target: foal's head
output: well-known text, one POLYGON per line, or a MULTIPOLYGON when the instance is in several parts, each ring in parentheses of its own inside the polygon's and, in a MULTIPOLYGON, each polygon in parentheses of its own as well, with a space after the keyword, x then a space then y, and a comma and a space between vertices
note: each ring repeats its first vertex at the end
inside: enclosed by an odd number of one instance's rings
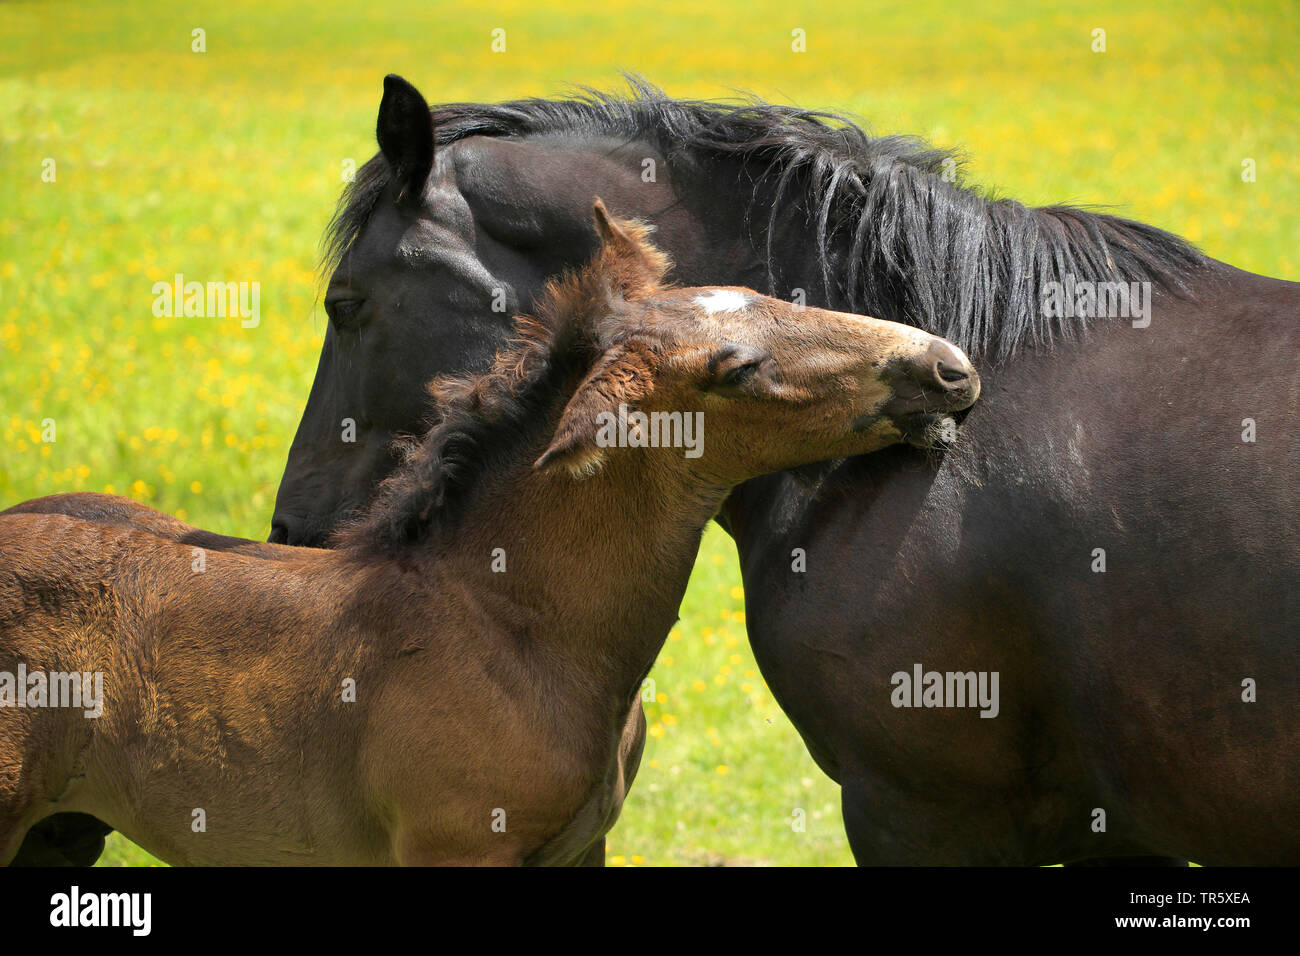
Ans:
POLYGON ((755 476, 808 463, 868 452, 902 440, 924 444, 952 424, 948 414, 972 405, 979 393, 979 381, 965 354, 944 340, 907 325, 795 305, 741 288, 677 288, 663 282, 670 263, 647 241, 647 227, 610 218, 598 200, 594 215, 603 246, 591 264, 549 284, 536 315, 517 318, 515 341, 483 376, 438 378, 429 387, 438 404, 439 422, 421 442, 408 444, 404 463, 381 487, 378 499, 344 537, 356 546, 398 548, 467 511, 457 503, 494 476, 517 474, 523 460, 542 472, 583 479, 620 460, 634 468, 676 471, 687 485, 722 490, 755 476))
POLYGON ((594 211, 603 246, 598 259, 582 272, 551 287, 543 315, 551 326, 585 315, 595 360, 567 403, 551 442, 536 464, 543 468, 564 467, 576 477, 587 476, 630 448, 676 446, 675 459, 697 476, 722 485, 811 462, 867 452, 901 441, 928 445, 954 426, 949 414, 969 407, 979 395, 979 379, 965 354, 947 341, 910 326, 855 315, 805 307, 740 288, 676 288, 662 283, 668 262, 647 242, 644 228, 610 218, 599 200, 594 211))

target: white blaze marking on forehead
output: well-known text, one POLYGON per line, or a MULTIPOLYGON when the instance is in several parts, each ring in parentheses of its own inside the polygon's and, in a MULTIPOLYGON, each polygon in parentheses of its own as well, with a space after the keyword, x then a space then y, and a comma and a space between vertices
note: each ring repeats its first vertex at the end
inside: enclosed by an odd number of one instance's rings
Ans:
POLYGON ((743 293, 735 290, 721 289, 713 289, 707 293, 695 296, 693 301, 710 313, 743 311, 750 303, 750 298, 743 293))

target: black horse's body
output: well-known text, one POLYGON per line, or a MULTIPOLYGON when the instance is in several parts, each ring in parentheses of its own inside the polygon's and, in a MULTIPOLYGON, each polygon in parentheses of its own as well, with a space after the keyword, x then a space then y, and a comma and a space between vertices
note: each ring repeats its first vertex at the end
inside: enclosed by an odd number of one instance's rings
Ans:
POLYGON ((1300 401, 1300 286, 1237 271, 1148 226, 1074 210, 992 202, 951 181, 949 156, 906 138, 873 139, 823 117, 758 103, 737 107, 670 101, 643 87, 635 97, 446 107, 433 112, 405 81, 389 78, 379 120, 380 154, 363 169, 334 226, 329 332, 278 498, 271 540, 319 545, 392 468, 391 438, 418 430, 426 409, 421 384, 438 372, 483 368, 547 276, 585 261, 596 243, 585 219, 596 194, 617 214, 650 220, 684 284, 744 284, 771 294, 919 325, 961 344, 975 359, 986 390, 943 455, 906 448, 750 482, 732 496, 720 517, 740 548, 750 637, 763 675, 821 767, 842 785, 845 823, 859 863, 1042 863, 1162 856, 1216 863, 1300 862, 1300 667, 1296 409, 1300 401), (998 673, 1001 700, 990 720, 971 707, 895 707, 894 674, 923 671, 998 673), (1150 282, 1148 316, 1083 320, 1046 313, 1042 297, 1049 282, 1150 282), (357 422, 357 442, 341 441, 343 419, 357 422))
POLYGON ((933 468, 919 452, 901 449, 839 466, 814 498, 787 475, 759 479, 733 497, 726 512, 742 558, 751 641, 767 681, 823 769, 842 784, 844 820, 859 863, 1031 863, 1158 854, 1214 863, 1293 863, 1300 859, 1300 642, 1297 638, 1297 355, 1296 287, 1214 265, 1194 289, 1199 303, 1158 302, 1159 329, 1100 328, 1083 342, 1030 353, 987 374, 985 396, 962 425, 961 441, 933 468), (999 671, 1001 707, 996 719, 980 719, 973 710, 894 708, 889 677, 918 663, 936 671, 999 671), (1242 442, 1243 417, 1275 433, 1242 442), (795 547, 806 550, 807 573, 791 574, 789 556, 795 547), (1247 678, 1258 686, 1256 702, 1243 701, 1247 678), (1093 549, 1104 549, 1105 572, 1098 571, 1093 549))

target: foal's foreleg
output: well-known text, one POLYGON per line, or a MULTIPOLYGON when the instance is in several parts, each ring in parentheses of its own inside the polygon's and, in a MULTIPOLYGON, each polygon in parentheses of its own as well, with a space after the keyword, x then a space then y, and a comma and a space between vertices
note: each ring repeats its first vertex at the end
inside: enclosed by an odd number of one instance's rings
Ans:
POLYGON ((473 867, 514 867, 522 865, 522 857, 516 850, 492 851, 477 855, 446 854, 446 851, 433 849, 423 850, 413 849, 402 853, 397 860, 400 866, 473 867))
POLYGON ((606 864, 606 837, 602 837, 593 843, 576 865, 580 867, 604 867, 606 864))
MULTIPOLYGON (((17 773, 11 771, 12 766, 5 761, 8 755, 0 754, 0 866, 8 866, 16 862, 20 864, 25 861, 17 858, 29 830, 41 820, 40 800, 28 793, 27 781, 17 773)), ((37 858, 33 865, 51 865, 47 859, 37 858)))
POLYGON ((1123 858, 1093 858, 1065 863, 1064 866, 1072 868, 1079 867, 1185 867, 1189 865, 1187 861, 1178 858, 1157 856, 1139 856, 1123 858))
POLYGON ((9 862, 9 866, 76 867, 92 867, 104 851, 106 838, 114 829, 92 816, 80 813, 59 813, 41 820, 29 829, 14 857, 9 862))

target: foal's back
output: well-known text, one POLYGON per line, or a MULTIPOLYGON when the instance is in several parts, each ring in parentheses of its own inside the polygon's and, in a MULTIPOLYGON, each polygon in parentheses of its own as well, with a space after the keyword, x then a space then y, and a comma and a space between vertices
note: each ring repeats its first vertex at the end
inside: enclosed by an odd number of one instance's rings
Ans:
MULTIPOLYGON (((347 614, 332 615, 338 555, 309 551, 276 561, 200 549, 143 532, 53 514, 0 514, 0 671, 103 674, 103 713, 97 718, 68 707, 7 708, 0 720, 0 782, 0 844, 8 837, 7 826, 23 820, 20 831, 49 812, 78 811, 97 815, 161 857, 180 862, 205 862, 202 823, 227 862, 268 862, 264 846, 249 846, 247 857, 220 834, 275 832, 285 835, 282 862, 309 862, 317 833, 344 841, 343 852, 364 855, 366 848, 345 846, 360 808, 345 788, 321 802, 311 785, 313 769, 350 759, 337 743, 349 735, 353 714, 344 714, 337 675, 349 668, 361 675, 357 641, 346 640, 347 614)), ((350 775, 331 772, 331 787, 350 775)))

